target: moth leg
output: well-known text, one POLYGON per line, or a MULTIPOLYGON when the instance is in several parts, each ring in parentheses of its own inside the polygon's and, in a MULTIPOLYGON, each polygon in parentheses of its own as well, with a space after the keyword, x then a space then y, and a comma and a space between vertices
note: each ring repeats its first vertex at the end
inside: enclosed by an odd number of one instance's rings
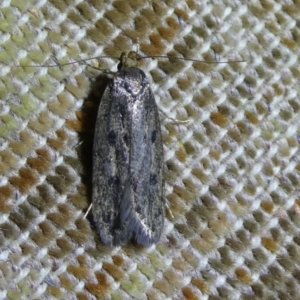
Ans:
POLYGON ((164 115, 164 117, 173 121, 175 125, 176 124, 186 124, 190 122, 190 120, 189 119, 185 120, 181 120, 177 119, 167 116, 166 112, 165 114, 160 108, 159 110, 162 115, 164 115))
POLYGON ((83 217, 83 219, 85 219, 89 213, 92 207, 92 203, 91 203, 88 209, 83 217))

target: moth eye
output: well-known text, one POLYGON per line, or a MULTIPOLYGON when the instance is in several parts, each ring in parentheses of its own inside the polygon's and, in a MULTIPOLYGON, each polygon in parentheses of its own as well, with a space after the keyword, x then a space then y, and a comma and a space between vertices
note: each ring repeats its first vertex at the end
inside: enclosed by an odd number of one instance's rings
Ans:
POLYGON ((124 88, 128 91, 130 92, 131 90, 131 86, 128 82, 124 82, 124 88))
POLYGON ((157 131, 155 130, 153 130, 152 133, 151 138, 151 142, 154 143, 156 139, 157 135, 157 131))
POLYGON ((112 130, 108 133, 108 140, 110 145, 115 145, 116 143, 116 137, 117 137, 115 132, 112 130))
POLYGON ((155 174, 151 174, 150 177, 150 185, 156 185, 157 183, 157 175, 155 174))

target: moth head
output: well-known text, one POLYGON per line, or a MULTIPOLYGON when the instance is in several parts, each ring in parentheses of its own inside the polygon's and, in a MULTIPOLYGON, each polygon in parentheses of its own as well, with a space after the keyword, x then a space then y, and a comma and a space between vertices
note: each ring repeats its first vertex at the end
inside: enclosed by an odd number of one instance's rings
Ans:
POLYGON ((124 52, 122 53, 120 58, 120 62, 118 65, 118 70, 122 69, 123 68, 134 67, 138 67, 138 62, 141 58, 136 52, 132 51, 128 52, 124 52))

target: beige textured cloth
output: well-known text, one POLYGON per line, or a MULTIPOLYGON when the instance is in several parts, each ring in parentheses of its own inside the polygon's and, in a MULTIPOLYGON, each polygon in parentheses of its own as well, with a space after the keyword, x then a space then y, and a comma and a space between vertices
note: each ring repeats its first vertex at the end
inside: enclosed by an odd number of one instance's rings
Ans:
POLYGON ((66 1, 7 1, 0 2, 0 268, 0 299, 285 299, 299 299, 300 263, 300 186, 300 125, 299 72, 300 5, 298 1, 180 1, 66 1), (103 76, 94 82, 99 73, 80 63, 58 67, 57 61, 61 64, 96 56, 112 57, 97 61, 102 69, 116 70, 117 61, 113 58, 128 50, 136 50, 142 55, 171 55, 207 61, 246 61, 241 63, 205 63, 167 59, 145 59, 141 68, 146 72, 159 107, 168 117, 189 122, 177 123, 161 114, 166 168, 165 176, 167 204, 165 227, 160 242, 147 249, 130 245, 111 248, 101 245, 90 217, 82 218, 91 201, 92 140, 97 108, 105 85, 103 76), (29 65, 45 65, 49 67, 24 67, 29 65))

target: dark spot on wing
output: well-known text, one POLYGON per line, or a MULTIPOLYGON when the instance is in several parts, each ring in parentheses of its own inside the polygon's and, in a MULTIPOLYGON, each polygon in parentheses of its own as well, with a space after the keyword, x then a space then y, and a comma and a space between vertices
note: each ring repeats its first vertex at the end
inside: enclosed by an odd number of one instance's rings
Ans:
POLYGON ((137 205, 135 208, 136 212, 139 214, 141 214, 143 212, 144 206, 140 205, 137 205))
POLYGON ((120 162, 126 163, 127 162, 127 158, 126 154, 123 149, 116 148, 115 150, 116 158, 120 164, 120 162))
POLYGON ((157 184, 157 175, 155 174, 151 174, 150 177, 150 185, 153 186, 157 184))
POLYGON ((115 132, 112 130, 108 133, 108 138, 107 136, 109 143, 109 144, 114 146, 116 143, 116 137, 117 137, 115 132))
POLYGON ((131 181, 131 185, 134 192, 136 192, 138 184, 138 182, 139 181, 135 180, 132 179, 131 181))
POLYGON ((111 224, 113 219, 113 213, 112 215, 110 211, 102 211, 102 216, 104 223, 111 224))
POLYGON ((124 116, 126 111, 126 105, 125 107, 124 103, 120 103, 119 106, 119 114, 122 116, 124 116))
POLYGON ((129 137, 127 133, 125 133, 123 137, 123 139, 126 145, 128 146, 129 144, 129 137))
POLYGON ((151 142, 154 143, 156 139, 157 135, 157 131, 155 130, 153 130, 152 133, 151 138, 151 142))
POLYGON ((120 180, 118 176, 112 176, 108 178, 108 184, 110 185, 114 184, 112 185, 118 185, 120 184, 120 180))

